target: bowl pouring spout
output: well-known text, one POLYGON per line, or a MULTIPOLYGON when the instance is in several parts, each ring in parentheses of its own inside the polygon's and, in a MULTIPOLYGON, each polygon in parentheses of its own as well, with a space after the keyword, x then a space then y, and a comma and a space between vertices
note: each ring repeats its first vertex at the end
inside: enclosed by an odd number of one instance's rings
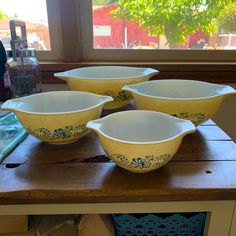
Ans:
POLYGON ((10 99, 12 100, 7 100, 6 102, 2 104, 1 109, 3 110, 14 111, 18 110, 19 104, 21 103, 17 100, 19 99, 10 99))

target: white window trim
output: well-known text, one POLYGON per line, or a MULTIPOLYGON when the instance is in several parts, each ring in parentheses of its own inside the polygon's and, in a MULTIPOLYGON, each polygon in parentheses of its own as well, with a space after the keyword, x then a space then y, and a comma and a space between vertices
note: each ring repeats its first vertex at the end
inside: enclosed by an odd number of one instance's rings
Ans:
POLYGON ((63 47, 62 41, 62 37, 60 21, 61 17, 60 16, 60 7, 59 0, 46 0, 47 6, 48 23, 49 27, 50 42, 51 46, 51 50, 37 50, 37 58, 41 61, 45 61, 58 60, 62 59, 61 56, 61 51, 63 47))
POLYGON ((179 49, 159 49, 155 50, 151 49, 150 50, 146 49, 96 49, 93 48, 93 36, 92 13, 92 0, 79 0, 79 5, 80 27, 82 47, 81 52, 81 56, 83 61, 135 61, 158 61, 167 62, 171 61, 176 62, 192 61, 199 62, 236 62, 236 50, 195 50, 185 49, 187 50, 179 49))

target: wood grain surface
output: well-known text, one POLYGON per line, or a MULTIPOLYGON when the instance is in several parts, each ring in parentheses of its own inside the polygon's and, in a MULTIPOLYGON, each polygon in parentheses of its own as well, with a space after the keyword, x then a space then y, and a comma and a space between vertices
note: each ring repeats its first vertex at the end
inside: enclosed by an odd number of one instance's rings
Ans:
POLYGON ((131 173, 115 165, 106 155, 102 148, 96 135, 92 132, 81 140, 75 143, 64 145, 53 145, 42 142, 29 135, 0 165, 0 204, 20 204, 61 203, 120 202, 179 201, 212 200, 236 200, 236 145, 227 134, 223 131, 212 121, 209 121, 198 127, 196 133, 188 135, 184 138, 182 143, 177 153, 169 163, 163 167, 155 171, 144 174, 137 174, 131 173))
POLYGON ((84 203, 107 202, 172 201, 219 200, 231 200, 236 198, 236 166, 234 161, 223 161, 209 162, 170 162, 159 170, 144 174, 135 174, 122 169, 118 167, 113 163, 90 163, 52 164, 43 164, 37 165, 23 164, 15 168, 11 168, 1 167, 0 176, 1 180, 0 185, 0 204, 7 204, 66 203, 84 203))

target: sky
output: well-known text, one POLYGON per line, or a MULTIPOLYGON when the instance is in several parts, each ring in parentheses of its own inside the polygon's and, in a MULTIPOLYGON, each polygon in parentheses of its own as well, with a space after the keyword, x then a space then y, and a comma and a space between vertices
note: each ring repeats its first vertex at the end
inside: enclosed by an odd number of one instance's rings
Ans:
POLYGON ((46 0, 20 0, 22 1, 16 0, 0 0, 0 10, 4 13, 9 16, 13 16, 17 14, 21 20, 25 21, 38 22, 43 22, 47 24, 47 15, 46 4, 46 0))

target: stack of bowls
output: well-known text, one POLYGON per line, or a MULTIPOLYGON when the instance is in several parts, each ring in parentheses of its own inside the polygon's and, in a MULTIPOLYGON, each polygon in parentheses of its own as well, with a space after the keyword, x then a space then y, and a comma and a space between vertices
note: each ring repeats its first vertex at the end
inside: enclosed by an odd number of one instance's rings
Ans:
POLYGON ((102 110, 104 106, 109 109, 122 107, 130 102, 131 98, 130 93, 121 90, 123 86, 146 81, 159 72, 150 68, 120 67, 122 66, 99 66, 95 67, 82 68, 54 74, 55 76, 67 81, 72 91, 63 91, 47 92, 9 100, 2 105, 2 109, 14 112, 26 130, 33 136, 45 142, 56 144, 64 144, 77 141, 91 131, 86 127, 88 121, 98 119, 101 115, 102 110))
POLYGON ((158 169, 170 161, 177 151, 185 135, 195 132, 196 126, 206 121, 216 113, 222 102, 228 96, 236 93, 230 86, 213 84, 199 81, 183 80, 165 80, 147 81, 159 71, 149 68, 114 66, 96 66, 76 69, 64 72, 56 73, 55 77, 65 80, 72 91, 48 92, 10 100, 3 104, 2 109, 9 110, 15 112, 19 119, 30 134, 45 142, 62 144, 76 141, 92 130, 96 132, 104 149, 110 158, 120 167, 136 173, 142 173, 158 169), (138 110, 117 112, 100 119, 102 109, 113 109, 122 107, 128 104, 133 98, 138 110))

